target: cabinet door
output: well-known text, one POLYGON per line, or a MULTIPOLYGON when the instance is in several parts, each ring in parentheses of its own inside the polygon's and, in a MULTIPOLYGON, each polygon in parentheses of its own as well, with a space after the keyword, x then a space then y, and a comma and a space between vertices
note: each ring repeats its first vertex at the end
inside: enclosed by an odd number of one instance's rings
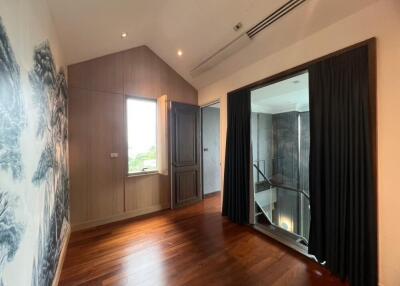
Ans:
POLYGON ((69 93, 68 106, 69 120, 68 125, 69 129, 68 140, 69 149, 70 181, 70 211, 72 224, 76 224, 88 220, 88 211, 87 207, 88 203, 88 160, 88 120, 89 100, 90 92, 84 89, 69 87, 69 93))
POLYGON ((88 126, 88 216, 89 220, 102 219, 123 212, 124 208, 123 203, 123 187, 124 171, 123 146, 122 142, 123 138, 124 102, 122 94, 115 94, 99 92, 90 92, 88 126))

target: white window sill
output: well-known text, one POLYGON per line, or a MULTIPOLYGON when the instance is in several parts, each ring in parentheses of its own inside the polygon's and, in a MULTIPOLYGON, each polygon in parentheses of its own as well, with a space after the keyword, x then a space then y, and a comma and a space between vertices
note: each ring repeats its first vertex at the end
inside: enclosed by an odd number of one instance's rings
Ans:
POLYGON ((150 170, 152 171, 147 171, 131 173, 128 173, 126 177, 130 178, 133 177, 137 177, 149 175, 154 175, 159 174, 159 171, 157 170, 150 170))

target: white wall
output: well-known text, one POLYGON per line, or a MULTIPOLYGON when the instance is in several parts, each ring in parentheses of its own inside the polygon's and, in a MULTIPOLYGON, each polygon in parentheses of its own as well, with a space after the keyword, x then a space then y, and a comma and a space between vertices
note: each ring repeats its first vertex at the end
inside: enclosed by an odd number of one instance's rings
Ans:
POLYGON ((33 63, 32 52, 35 46, 36 46, 45 40, 49 40, 57 67, 61 67, 64 66, 64 56, 59 44, 59 40, 54 27, 52 17, 46 0, 0 0, 0 16, 3 20, 3 24, 5 25, 15 54, 22 69, 27 70, 31 69, 33 63))
POLYGON ((206 107, 202 109, 202 123, 203 157, 203 188, 204 194, 208 194, 216 192, 221 190, 220 187, 221 178, 220 173, 220 150, 219 146, 220 138, 220 131, 219 127, 220 121, 220 112, 219 108, 211 107, 206 107), (208 151, 203 151, 206 147, 208 151))
POLYGON ((397 224, 400 216, 400 198, 399 187, 400 161, 400 129, 398 124, 400 120, 400 0, 381 0, 358 12, 283 49, 257 62, 239 70, 231 75, 199 90, 199 104, 201 105, 220 99, 221 105, 221 160, 225 157, 226 124, 227 116, 227 92, 319 57, 372 37, 377 37, 377 115, 378 137, 378 191, 379 235, 379 267, 380 283, 385 286, 400 285, 400 229, 397 224))
MULTIPOLYGON (((61 120, 55 125, 50 123, 55 100, 60 108, 66 109, 65 93, 56 90, 62 82, 62 74, 57 73, 64 63, 46 0, 0 0, 0 18, 8 37, 0 38, 2 47, 10 43, 11 50, 1 50, 0 57, 4 60, 4 55, 13 54, 20 71, 13 73, 5 67, 7 60, 0 63, 0 136, 7 134, 7 130, 15 130, 16 122, 5 118, 18 118, 20 132, 13 143, 6 142, 6 148, 13 148, 12 144, 17 145, 22 174, 16 179, 7 167, 0 170, 0 206, 0 285, 50 285, 54 277, 56 265, 51 265, 46 270, 43 264, 52 259, 58 259, 68 225, 67 183, 60 189, 58 183, 66 182, 68 175, 67 142, 66 138, 60 140, 53 138, 58 130, 66 131, 67 125, 66 111, 56 117, 61 120), (57 68, 51 72, 49 83, 34 87, 33 82, 43 83, 43 77, 31 81, 29 75, 37 76, 43 69, 34 69, 45 62, 50 66, 51 60, 42 58, 34 60, 34 51, 45 51, 47 39, 57 68), (46 148, 51 145, 54 151, 53 165, 49 168, 37 175, 46 148), (11 235, 11 243, 4 238, 7 228, 16 227, 21 236, 11 235), (3 260, 7 255, 7 247, 11 244, 16 247, 15 253, 8 252, 8 260, 3 260), (40 136, 37 132, 39 124, 43 124, 46 129, 40 136), (5 206, 3 198, 12 197, 12 204, 5 206), (49 239, 50 234, 54 236, 55 232, 58 236, 53 240, 49 239), (11 104, 22 108, 18 109, 8 108, 11 104), (57 161, 58 168, 54 168, 54 161, 57 161), (53 233, 51 230, 55 225, 57 230, 53 233), (63 196, 62 203, 56 201, 63 196), (58 217, 54 215, 57 207, 58 217), (21 86, 14 89, 9 86, 21 86), (3 219, 7 214, 9 218, 3 219), (5 208, 7 213, 2 212, 5 208)), ((0 147, 0 160, 5 150, 0 147)), ((4 143, 5 136, 0 141, 4 143)))

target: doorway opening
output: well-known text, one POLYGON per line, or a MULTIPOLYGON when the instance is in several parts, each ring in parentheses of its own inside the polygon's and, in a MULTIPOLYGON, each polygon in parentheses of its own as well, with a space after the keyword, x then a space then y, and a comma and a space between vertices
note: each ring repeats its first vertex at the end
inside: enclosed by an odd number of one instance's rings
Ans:
POLYGON ((309 158, 310 142, 308 72, 306 71, 296 75, 251 91, 251 128, 254 194, 254 221, 256 228, 303 253, 307 254, 310 222, 309 187, 309 158))
POLYGON ((203 197, 215 195, 219 195, 221 191, 221 170, 220 135, 220 102, 215 102, 201 108, 202 127, 202 165, 203 197))

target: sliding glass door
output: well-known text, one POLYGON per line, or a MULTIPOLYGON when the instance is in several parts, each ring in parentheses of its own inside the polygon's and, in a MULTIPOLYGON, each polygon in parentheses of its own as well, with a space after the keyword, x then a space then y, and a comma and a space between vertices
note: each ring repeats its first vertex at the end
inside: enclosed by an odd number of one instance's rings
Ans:
POLYGON ((304 252, 307 250, 310 221, 309 190, 309 151, 310 147, 308 73, 304 72, 290 78, 251 91, 251 125, 253 176, 254 190, 254 220, 256 228, 270 235, 288 245, 304 252))

